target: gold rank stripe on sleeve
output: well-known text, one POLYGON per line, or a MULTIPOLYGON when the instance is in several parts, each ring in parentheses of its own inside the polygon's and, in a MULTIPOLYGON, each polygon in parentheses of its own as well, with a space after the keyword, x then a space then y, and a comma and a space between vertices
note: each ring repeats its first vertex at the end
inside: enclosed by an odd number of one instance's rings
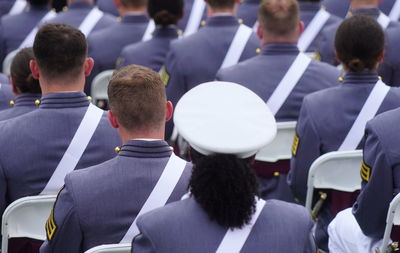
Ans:
POLYGON ((371 168, 366 165, 364 161, 363 160, 360 173, 361 177, 363 180, 368 182, 370 178, 371 168))
POLYGON ((297 137, 297 133, 294 137, 292 148, 292 155, 295 156, 296 156, 298 148, 298 147, 300 140, 298 136, 297 137))
POLYGON ((54 219, 54 215, 53 210, 54 210, 53 208, 48 219, 46 223, 46 229, 47 239, 50 241, 52 239, 57 228, 57 226, 54 219))
POLYGON ((164 84, 167 85, 169 81, 170 77, 170 76, 167 71, 165 65, 163 65, 159 73, 164 84))

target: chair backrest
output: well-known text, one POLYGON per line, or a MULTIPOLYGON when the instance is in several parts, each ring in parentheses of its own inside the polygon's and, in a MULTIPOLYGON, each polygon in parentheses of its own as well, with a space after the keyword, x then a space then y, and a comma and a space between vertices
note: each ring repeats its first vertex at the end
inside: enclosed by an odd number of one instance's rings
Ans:
POLYGON ((19 51, 18 49, 13 51, 12 51, 9 53, 8 53, 3 62, 2 71, 5 75, 10 76, 10 70, 12 62, 15 56, 19 51))
POLYGON ((85 251, 85 253, 130 253, 131 251, 131 244, 129 243, 127 244, 111 244, 98 246, 85 251))
POLYGON ((307 185, 306 208, 311 211, 311 204, 312 206, 314 188, 332 189, 347 192, 352 192, 361 189, 361 182, 360 171, 362 160, 362 150, 354 150, 352 151, 336 151, 327 153, 321 156, 314 161, 311 166, 309 172, 307 185))
POLYGON ((295 134, 296 121, 291 121, 289 122, 277 122, 277 134, 273 141, 258 152, 255 159, 259 161, 268 162, 275 162, 279 160, 290 159, 292 154, 291 150, 293 141, 295 134))
POLYGON ((96 104, 98 100, 108 100, 108 96, 107 91, 109 83, 111 79, 112 75, 115 70, 106 70, 96 75, 96 76, 92 82, 91 87, 91 94, 93 101, 94 104, 96 104))
POLYGON ((387 215, 386 221, 386 225, 384 235, 382 242, 382 246, 381 247, 380 252, 385 253, 387 249, 391 234, 393 224, 394 225, 400 225, 400 194, 397 194, 393 199, 390 204, 387 215))
POLYGON ((25 237, 40 240, 45 240, 46 238, 45 225, 50 213, 56 199, 56 195, 48 195, 44 196, 36 196, 26 197, 16 200, 7 207, 2 217, 2 252, 6 253, 8 249, 8 241, 10 238, 21 237, 25 237))

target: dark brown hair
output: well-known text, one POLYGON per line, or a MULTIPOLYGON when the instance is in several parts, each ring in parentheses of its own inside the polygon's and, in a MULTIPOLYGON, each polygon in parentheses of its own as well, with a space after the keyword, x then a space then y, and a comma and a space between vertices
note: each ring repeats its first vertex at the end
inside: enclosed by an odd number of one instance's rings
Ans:
POLYGON ((33 78, 29 65, 30 61, 34 59, 34 56, 32 48, 24 48, 17 53, 14 58, 11 65, 10 71, 12 80, 13 80, 13 84, 16 89, 22 93, 36 93, 41 94, 41 89, 38 80, 33 78))
POLYGON ((146 6, 147 2, 147 0, 121 0, 121 4, 125 7, 137 8, 144 7, 146 6))
POLYGON ((157 25, 166 26, 173 24, 177 24, 180 19, 183 15, 183 10, 184 4, 183 0, 148 0, 148 5, 147 9, 150 17, 154 19, 154 20, 157 25))
POLYGON ((35 58, 43 75, 48 78, 75 78, 82 71, 83 65, 87 56, 87 44, 84 34, 77 29, 71 26, 64 24, 53 23, 51 24, 47 24, 41 27, 36 35, 33 47, 35 58))
POLYGON ((211 6, 213 8, 218 9, 229 8, 233 8, 235 4, 236 1, 234 0, 206 0, 207 4, 211 6))
POLYGON ((113 75, 108 87, 108 92, 110 109, 116 116, 120 124, 125 128, 129 130, 158 127, 164 124, 165 119, 166 101, 165 87, 158 73, 146 67, 135 65, 130 65, 116 71, 113 75))
POLYGON ((377 65, 378 58, 382 53, 384 49, 385 37, 383 30, 376 20, 368 16, 362 15, 355 15, 343 21, 336 32, 335 43, 335 47, 338 60, 342 62, 350 71, 359 72, 365 69, 374 70, 377 65))
POLYGON ((298 27, 299 21, 299 14, 300 12, 298 2, 295 0, 263 0, 259 6, 258 15, 259 22, 263 25, 264 29, 271 33, 275 35, 282 36, 288 35, 292 32, 298 27))

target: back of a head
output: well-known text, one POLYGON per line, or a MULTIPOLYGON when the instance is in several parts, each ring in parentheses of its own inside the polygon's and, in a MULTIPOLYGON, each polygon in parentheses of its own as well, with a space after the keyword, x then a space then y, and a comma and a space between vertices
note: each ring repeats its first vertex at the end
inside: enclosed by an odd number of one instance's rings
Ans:
POLYGON ((355 72, 359 72, 365 69, 374 70, 377 66, 379 56, 381 55, 384 49, 385 37, 383 30, 376 20, 370 17, 363 15, 355 15, 342 22, 337 31, 335 39, 335 47, 338 60, 343 63, 344 67, 349 70, 355 72))
POLYGON ((121 4, 126 8, 132 8, 136 9, 146 7, 147 3, 147 0, 121 0, 121 4))
POLYGON ((148 0, 148 12, 150 17, 155 21, 156 25, 166 26, 171 25, 176 25, 180 19, 183 15, 184 4, 183 0, 148 0))
POLYGON ((110 109, 115 115, 118 120, 119 124, 128 130, 136 130, 157 129, 165 126, 165 111, 166 101, 165 86, 158 73, 146 67, 135 65, 130 65, 116 71, 113 75, 108 87, 108 92, 110 109))
POLYGON ((236 2, 235 0, 205 0, 206 2, 211 8, 216 9, 230 9, 234 7, 236 2))
POLYGON ((10 71, 14 86, 19 92, 24 93, 35 93, 40 94, 41 90, 40 85, 38 80, 33 78, 29 65, 30 61, 34 59, 34 56, 32 48, 24 48, 17 53, 14 58, 12 62, 10 71))
POLYGON ((297 0, 263 0, 259 6, 258 15, 258 19, 260 23, 268 33, 273 35, 283 37, 281 36, 292 35, 293 32, 297 31, 299 22, 300 14, 299 6, 297 0))
POLYGON ((51 2, 53 1, 49 0, 28 0, 29 4, 32 6, 36 6, 51 5, 51 2))
POLYGON ((53 24, 47 24, 41 27, 36 35, 33 47, 34 55, 44 78, 53 79, 63 79, 67 78, 71 80, 79 76, 79 74, 83 71, 83 67, 87 53, 87 43, 84 34, 74 27, 64 24, 51 23, 53 24))

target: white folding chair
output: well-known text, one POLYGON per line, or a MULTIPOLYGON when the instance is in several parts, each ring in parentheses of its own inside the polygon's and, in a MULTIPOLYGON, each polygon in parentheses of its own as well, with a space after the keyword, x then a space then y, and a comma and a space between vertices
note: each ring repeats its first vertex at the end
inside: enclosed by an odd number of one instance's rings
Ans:
POLYGON ((12 51, 9 53, 8 53, 3 62, 2 71, 5 75, 10 76, 10 71, 12 62, 15 56, 19 51, 19 49, 12 51))
POLYGON ((46 238, 45 225, 50 213, 56 199, 56 195, 47 195, 45 196, 38 196, 26 197, 16 200, 7 207, 2 217, 2 252, 7 253, 8 247, 8 241, 10 238, 23 237, 35 239, 44 241, 46 238))
POLYGON ((108 100, 108 96, 107 91, 109 83, 111 79, 112 75, 115 70, 106 70, 96 75, 96 76, 92 82, 91 87, 91 94, 93 101, 94 104, 96 104, 98 100, 108 100))
POLYGON ((259 161, 268 162, 275 162, 279 160, 290 159, 292 154, 291 150, 293 141, 295 134, 296 121, 291 121, 289 122, 277 122, 277 134, 273 141, 258 152, 255 159, 259 161))
POLYGON ((382 245, 380 251, 382 253, 386 253, 387 251, 391 233, 393 224, 394 225, 400 225, 400 194, 397 194, 391 202, 389 208, 387 215, 386 221, 386 225, 383 239, 382 241, 382 245))
POLYGON ((131 251, 131 244, 129 243, 127 244, 115 244, 103 245, 92 248, 84 252, 87 253, 130 253, 131 251))
POLYGON ((336 151, 327 153, 321 156, 314 161, 311 166, 309 172, 307 186, 306 207, 311 213, 312 209, 312 205, 314 188, 331 189, 347 192, 352 192, 361 189, 361 184, 360 169, 362 161, 362 150, 354 150, 352 151, 336 151))

